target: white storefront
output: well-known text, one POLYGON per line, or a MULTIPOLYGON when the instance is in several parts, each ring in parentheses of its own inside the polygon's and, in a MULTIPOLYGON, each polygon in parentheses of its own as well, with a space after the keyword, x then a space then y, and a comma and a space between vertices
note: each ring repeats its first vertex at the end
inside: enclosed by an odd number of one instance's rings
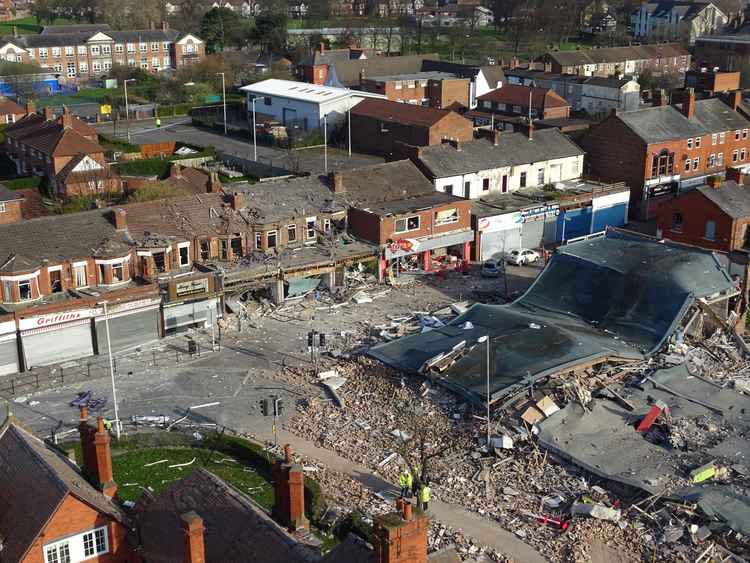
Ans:
POLYGON ((12 321, 0 322, 0 375, 4 375, 19 372, 18 355, 18 347, 15 321, 11 320, 12 321))
POLYGON ((19 321, 19 326, 26 369, 73 360, 94 355, 92 320, 96 313, 96 309, 87 308, 24 318, 19 321))
POLYGON ((124 303, 108 305, 107 310, 107 316, 105 317, 103 307, 99 309, 95 321, 97 350, 100 355, 108 353, 107 344, 107 319, 109 324, 110 341, 113 353, 121 352, 127 349, 143 345, 159 339, 159 319, 161 299, 157 298, 146 298, 124 303))

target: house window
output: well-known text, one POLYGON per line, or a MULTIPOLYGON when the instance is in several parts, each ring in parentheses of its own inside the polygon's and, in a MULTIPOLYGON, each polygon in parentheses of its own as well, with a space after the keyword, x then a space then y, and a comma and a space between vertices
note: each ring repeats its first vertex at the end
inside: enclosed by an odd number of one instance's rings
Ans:
POLYGON ((14 283, 9 280, 3 280, 2 284, 3 288, 3 301, 8 303, 14 301, 13 292, 14 283))
POLYGON ((60 267, 59 269, 51 270, 49 272, 51 293, 58 293, 62 292, 62 272, 60 267))
POLYGON ((742 138, 743 140, 747 140, 748 138, 748 134, 749 130, 746 128, 742 130, 742 138))
POLYGON ((139 44, 139 48, 140 52, 144 53, 147 52, 148 48, 148 46, 147 44, 142 42, 142 43, 139 44))
POLYGON ((162 48, 164 51, 168 51, 169 49, 169 42, 163 42, 162 44, 162 48))
POLYGON ((527 179, 527 174, 525 171, 520 173, 520 180, 519 184, 521 188, 522 188, 526 187, 527 179))
POLYGON ((31 279, 27 279, 18 281, 18 287, 19 291, 20 301, 27 301, 33 299, 33 289, 32 289, 35 278, 31 279))
POLYGON ((159 49, 159 43, 157 42, 153 42, 155 43, 151 43, 151 51, 158 51, 159 49))
POLYGON ((688 158, 685 162, 685 169, 684 167, 685 172, 689 172, 691 168, 691 160, 689 159, 688 158))
POLYGON ((231 239, 230 246, 234 257, 239 257, 243 256, 242 243, 242 237, 238 234, 231 239))
POLYGON ((717 167, 723 167, 723 162, 724 154, 723 152, 717 154, 717 167))
POLYGON ((716 164, 716 156, 715 154, 711 154, 708 158, 708 167, 711 168, 715 166, 716 164))
POLYGON ((687 141, 687 149, 689 150, 693 148, 693 140, 692 138, 688 138, 687 141))
POLYGON ((296 224, 291 224, 287 226, 287 236, 288 242, 296 242, 297 240, 297 235, 296 224))
POLYGON ((672 218, 672 223, 671 230, 674 232, 682 232, 683 220, 683 216, 679 213, 675 213, 672 218))
POLYGON ((70 46, 66 46, 65 48, 65 52, 66 56, 72 57, 74 54, 74 47, 70 46))
POLYGON ((102 45, 102 54, 105 55, 110 55, 111 53, 111 45, 102 45))
POLYGON ((330 234, 331 232, 331 219, 327 218, 323 220, 323 230, 325 234, 330 234))
POLYGON ((102 554, 108 553, 109 549, 108 542, 108 535, 106 527, 102 527, 44 546, 45 563, 69 563, 78 562, 90 559, 102 554))
POLYGON ((69 542, 67 540, 45 548, 45 563, 71 563, 69 542))
POLYGON ((724 144, 725 142, 725 132, 721 132, 719 135, 719 144, 724 144))
POLYGON ((256 232, 255 235, 255 247, 258 251, 262 249, 262 233, 260 232, 256 232))
POLYGON ((747 152, 745 148, 744 148, 740 150, 740 160, 743 161, 747 158, 746 157, 747 152))
POLYGON ((87 51, 87 47, 84 45, 80 45, 77 47, 77 51, 79 55, 86 55, 87 51))
POLYGON ((276 248, 277 244, 277 231, 273 230, 274 231, 268 231, 266 236, 267 244, 267 248, 272 249, 272 248, 276 248))
POLYGON ((116 44, 115 47, 115 53, 119 54, 123 54, 125 49, 123 44, 116 44))
POLYGON ((182 267, 190 265, 189 250, 189 243, 182 245, 180 245, 178 249, 179 253, 179 265, 182 267))
POLYGON ((228 241, 225 239, 221 239, 220 244, 220 257, 223 261, 228 259, 228 241))
POLYGON ((674 153, 670 153, 665 149, 664 149, 657 155, 653 155, 652 166, 652 177, 670 175, 673 173, 674 153))
POLYGON ((202 261, 207 261, 210 257, 210 246, 208 240, 200 240, 200 256, 202 261))
POLYGON ((490 182, 489 178, 484 178, 482 184, 482 190, 484 191, 488 191, 490 188, 490 182))
POLYGON ((272 97, 268 96, 263 97, 264 105, 268 106, 272 105, 272 97))
POLYGON ((100 72, 101 72, 102 66, 101 68, 101 63, 97 61, 96 61, 92 63, 93 72, 97 73, 100 72))
POLYGON ((459 221, 459 214, 456 208, 445 210, 435 212, 435 219, 434 223, 436 226, 455 223, 459 221))
POLYGON ((538 169, 538 180, 537 184, 540 185, 544 185, 545 181, 545 170, 543 169, 538 169))
POLYGON ((130 53, 134 53, 136 49, 135 48, 135 44, 131 43, 128 43, 127 46, 127 51, 130 53))
POLYGON ((735 139, 736 141, 740 140, 741 136, 741 130, 736 130, 735 133, 735 139))
POLYGON ((83 539, 84 555, 86 558, 107 552, 107 539, 106 528, 101 527, 91 532, 83 534, 83 539))
POLYGON ((732 153, 732 161, 733 163, 738 161, 739 157, 739 151, 737 150, 733 150, 732 153))
POLYGON ((699 166, 700 162, 700 158, 698 157, 693 159, 693 170, 697 170, 699 166))
POLYGON ((316 217, 311 217, 306 219, 306 239, 308 240, 315 239, 316 235, 316 217))
POLYGON ((111 265, 112 271, 112 283, 120 283, 125 281, 124 276, 124 267, 122 262, 118 262, 111 265))
POLYGON ((61 53, 61 49, 58 47, 53 47, 52 50, 52 56, 55 57, 60 57, 61 53))
POLYGON ((6 207, 4 202, 0 202, 0 213, 2 213, 6 212, 6 207))
POLYGON ((394 232, 398 233, 416 230, 420 229, 420 218, 417 214, 416 216, 412 216, 398 219, 395 222, 395 230, 394 232))
POLYGON ((716 237, 716 223, 712 220, 707 220, 705 226, 705 231, 704 238, 707 240, 714 241, 716 237))
POLYGON ((696 149, 701 147, 701 137, 697 137, 696 139, 695 137, 695 147, 696 149))
POLYGON ((711 144, 716 146, 717 142, 718 135, 714 133, 714 134, 711 135, 711 144))
POLYGON ((48 55, 48 50, 45 48, 40 48, 39 51, 39 57, 42 58, 46 58, 48 55))
POLYGON ((90 47, 91 56, 92 55, 96 56, 100 55, 101 51, 100 46, 98 45, 94 45, 90 47))
POLYGON ((467 180, 464 184, 464 197, 466 198, 470 198, 471 196, 471 182, 467 180))
POLYGON ((165 252, 156 252, 152 254, 156 271, 160 273, 165 271, 165 266, 166 262, 165 257, 165 252))
POLYGON ((73 266, 73 275, 75 282, 75 287, 77 288, 86 287, 88 284, 87 270, 85 264, 81 264, 73 266))
POLYGON ((75 62, 71 62, 67 64, 67 77, 72 78, 76 76, 76 66, 75 62))

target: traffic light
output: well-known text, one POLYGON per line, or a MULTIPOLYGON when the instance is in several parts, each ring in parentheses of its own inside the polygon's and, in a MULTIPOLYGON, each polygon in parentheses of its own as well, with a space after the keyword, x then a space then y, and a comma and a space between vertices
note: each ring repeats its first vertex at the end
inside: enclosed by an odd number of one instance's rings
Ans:
POLYGON ((324 333, 320 333, 319 336, 319 340, 320 348, 324 348, 326 344, 326 337, 324 333))
POLYGON ((268 403, 268 399, 263 399, 259 401, 260 405, 261 413, 264 416, 268 416, 269 412, 268 403))

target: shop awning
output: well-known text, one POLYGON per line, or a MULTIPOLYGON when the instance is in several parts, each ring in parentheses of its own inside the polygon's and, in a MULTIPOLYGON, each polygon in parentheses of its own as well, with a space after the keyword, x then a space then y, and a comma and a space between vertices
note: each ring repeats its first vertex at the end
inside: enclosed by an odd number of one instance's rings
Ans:
POLYGON ((418 239, 416 244, 408 250, 400 248, 393 250, 388 246, 385 250, 385 258, 389 260, 398 257, 411 255, 423 251, 452 246, 473 240, 474 236, 473 231, 469 230, 441 236, 437 236, 423 239, 418 239))

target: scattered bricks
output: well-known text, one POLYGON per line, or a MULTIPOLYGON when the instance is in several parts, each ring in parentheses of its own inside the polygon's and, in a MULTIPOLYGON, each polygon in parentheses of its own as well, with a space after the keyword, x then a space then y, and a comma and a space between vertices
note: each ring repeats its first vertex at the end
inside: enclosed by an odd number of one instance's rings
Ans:
POLYGON ((647 432, 659 416, 668 409, 667 405, 663 401, 659 400, 652 406, 637 428, 637 432, 647 432))

